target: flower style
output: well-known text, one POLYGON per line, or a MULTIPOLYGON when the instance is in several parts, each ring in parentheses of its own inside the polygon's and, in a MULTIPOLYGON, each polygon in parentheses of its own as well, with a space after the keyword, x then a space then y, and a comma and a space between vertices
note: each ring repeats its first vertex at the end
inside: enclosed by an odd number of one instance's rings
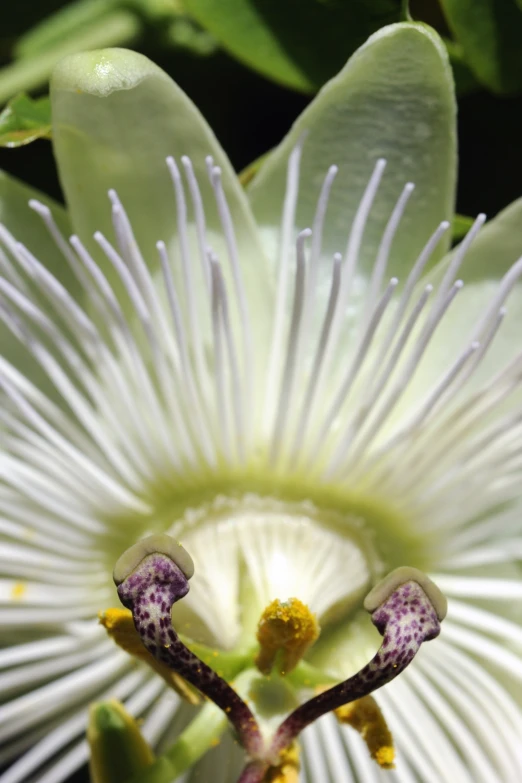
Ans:
MULTIPOLYGON (((99 611, 118 604, 110 572, 121 553, 146 535, 169 533, 182 541, 196 563, 190 591, 171 612, 175 629, 252 706, 263 732, 273 732, 299 704, 306 689, 345 680, 367 665, 381 642, 363 607, 364 597, 386 573, 405 565, 430 573, 450 600, 442 637, 422 648, 411 667, 376 695, 397 745, 396 770, 382 770, 370 757, 359 735, 329 714, 302 733, 302 781, 515 781, 520 767, 521 696, 520 457, 522 362, 519 346, 522 202, 517 202, 484 227, 481 215, 463 242, 447 255, 455 181, 455 112, 450 69, 438 37, 423 25, 403 24, 386 27, 370 39, 317 97, 243 191, 216 139, 189 100, 162 71, 139 54, 116 49, 74 56, 59 65, 52 80, 53 141, 69 213, 7 177, 2 180, 0 313, 3 324, 0 376, 3 439, 1 496, 3 635, 0 722, 3 783, 59 783, 89 758, 84 736, 87 703, 112 696, 144 720, 142 733, 154 745, 167 746, 179 734, 193 780, 234 781, 245 760, 213 704, 196 713, 153 671, 116 647, 96 619, 99 611), (267 625, 282 606, 304 606, 321 626, 301 649, 269 650, 267 625), (291 659, 294 671, 284 678, 273 671, 291 659)), ((365 703, 366 727, 383 721, 374 701, 365 703)))

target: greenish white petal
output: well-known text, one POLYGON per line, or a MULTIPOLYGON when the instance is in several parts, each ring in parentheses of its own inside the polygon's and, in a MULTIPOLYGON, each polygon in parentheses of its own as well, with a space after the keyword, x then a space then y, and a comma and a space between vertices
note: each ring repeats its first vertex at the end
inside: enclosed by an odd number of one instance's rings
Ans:
MULTIPOLYGON (((354 54, 342 71, 324 87, 296 122, 285 139, 261 166, 249 189, 249 197, 272 258, 276 255, 288 158, 299 140, 303 139, 299 195, 295 221, 297 230, 312 226, 321 184, 329 167, 334 164, 340 168, 332 186, 323 233, 324 277, 330 275, 332 253, 345 251, 350 227, 373 168, 380 157, 388 161, 365 231, 359 258, 359 273, 366 277, 374 260, 387 221, 406 183, 411 180, 416 185, 394 239, 389 264, 390 274, 403 275, 417 256, 429 235, 443 219, 448 219, 453 212, 456 166, 455 103, 452 76, 444 46, 434 32, 424 25, 404 23, 383 28, 354 54)), ((434 257, 440 257, 447 244, 441 243, 434 257)))
MULTIPOLYGON (((100 230, 110 240, 113 235, 108 189, 115 190, 132 223, 134 234, 143 255, 151 271, 158 267, 156 243, 161 240, 178 261, 176 210, 173 186, 165 160, 167 156, 173 156, 181 170, 180 158, 189 154, 198 180, 204 205, 208 242, 221 259, 226 254, 226 243, 213 189, 207 175, 206 156, 212 156, 215 166, 220 167, 223 187, 235 228, 235 238, 246 287, 251 290, 253 302, 267 308, 268 284, 257 231, 246 199, 227 158, 211 130, 192 102, 166 73, 141 54, 120 49, 109 49, 73 55, 57 66, 51 81, 54 148, 60 175, 74 230, 94 253, 100 254, 92 240, 93 233, 100 230)), ((194 224, 193 210, 189 207, 189 223, 194 224)), ((179 274, 179 263, 174 263, 174 275, 179 274)), ((192 266, 199 268, 200 260, 193 259, 192 266)))

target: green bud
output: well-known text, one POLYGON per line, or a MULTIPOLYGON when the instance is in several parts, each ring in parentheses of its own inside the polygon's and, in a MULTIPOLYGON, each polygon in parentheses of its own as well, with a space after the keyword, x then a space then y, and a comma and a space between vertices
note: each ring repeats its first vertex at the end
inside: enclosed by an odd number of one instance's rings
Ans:
POLYGON ((141 733, 135 719, 127 713, 121 703, 114 700, 92 704, 90 708, 87 735, 91 753, 90 762, 91 783, 123 783, 153 763, 154 755, 141 733))

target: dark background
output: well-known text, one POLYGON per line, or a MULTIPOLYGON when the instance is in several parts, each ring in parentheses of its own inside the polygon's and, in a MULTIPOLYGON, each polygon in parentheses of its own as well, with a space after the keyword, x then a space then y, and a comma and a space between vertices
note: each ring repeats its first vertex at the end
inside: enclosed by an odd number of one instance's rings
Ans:
MULTIPOLYGON (((172 75, 198 106, 214 130, 237 170, 241 169, 277 143, 310 99, 279 86, 249 70, 222 52, 206 57, 160 48, 152 32, 139 43, 139 49, 172 75)), ((459 98, 459 143, 460 155, 458 201, 458 212, 469 215, 484 211, 491 217, 522 193, 522 95, 506 98, 496 97, 482 89, 459 98)), ((39 141, 17 149, 0 149, 0 167, 57 198, 61 197, 50 145, 47 141, 39 141)), ((62 0, 20 0, 3 10, 0 34, 0 66, 9 62, 10 50, 17 36, 59 7, 67 4, 62 0)), ((438 15, 423 13, 425 18, 438 26, 438 15)))

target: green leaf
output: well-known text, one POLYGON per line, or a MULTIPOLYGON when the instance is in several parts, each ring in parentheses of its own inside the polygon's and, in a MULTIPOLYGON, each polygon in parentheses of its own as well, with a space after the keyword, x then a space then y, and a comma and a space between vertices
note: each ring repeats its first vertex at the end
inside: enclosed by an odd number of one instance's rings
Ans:
POLYGON ((78 31, 106 16, 112 7, 121 4, 121 0, 78 0, 69 3, 55 13, 48 16, 41 22, 30 29, 17 40, 14 50, 14 55, 16 59, 35 56, 62 44, 67 37, 77 35, 78 31))
POLYGON ((494 92, 501 93, 511 93, 522 89, 522 11, 516 0, 441 0, 441 4, 451 31, 457 43, 462 49, 466 62, 480 82, 494 92))
POLYGON ((119 46, 131 43, 140 32, 141 24, 136 15, 124 9, 113 9, 108 5, 108 11, 105 15, 86 24, 78 26, 68 34, 59 37, 53 45, 43 46, 30 56, 26 56, 0 69, 0 104, 22 91, 29 91, 45 85, 53 69, 57 63, 69 54, 102 46, 119 46))
POLYGON ((23 93, 11 100, 0 114, 0 146, 11 147, 17 147, 31 142, 39 138, 50 138, 51 128, 51 113, 49 97, 45 97, 34 100, 23 93))
POLYGON ((474 221, 474 219, 465 215, 455 214, 452 223, 452 240, 455 241, 462 239, 472 226, 474 221))
POLYGON ((269 78, 298 90, 308 92, 314 91, 341 69, 349 55, 375 31, 385 25, 405 19, 404 0, 184 0, 184 8, 211 32, 232 55, 269 78))
POLYGON ((461 46, 452 40, 445 38, 444 41, 449 55, 454 77, 456 93, 460 97, 476 91, 481 88, 481 85, 465 60, 465 56, 461 46))

